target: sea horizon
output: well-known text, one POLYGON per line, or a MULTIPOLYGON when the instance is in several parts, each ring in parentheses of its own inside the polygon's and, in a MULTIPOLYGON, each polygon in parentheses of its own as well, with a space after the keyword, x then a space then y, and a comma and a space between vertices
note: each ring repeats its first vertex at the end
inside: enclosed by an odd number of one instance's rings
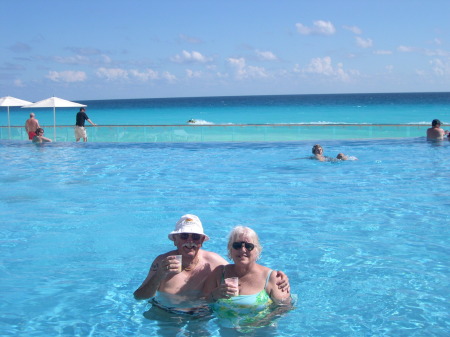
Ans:
MULTIPOLYGON (((382 130, 365 130, 335 128, 322 130, 318 133, 305 129, 292 130, 291 126, 355 126, 400 125, 426 127, 434 119, 440 119, 445 127, 450 121, 450 92, 427 92, 423 93, 375 93, 270 95, 236 96, 222 96, 126 99, 120 98, 104 100, 79 100, 75 102, 87 105, 86 111, 88 116, 98 127, 89 131, 91 141, 108 141, 109 137, 114 141, 160 139, 167 141, 178 139, 171 136, 160 136, 164 134, 195 134, 194 139, 214 139, 241 140, 241 133, 248 134, 260 133, 256 138, 250 137, 244 138, 250 140, 297 140, 298 135, 321 138, 327 135, 337 135, 352 138, 366 135, 370 138, 375 137, 415 137, 424 133, 422 129, 414 129, 398 132, 394 129, 386 133, 382 130), (177 130, 152 128, 145 131, 132 126, 177 126, 177 130), (274 126, 263 130, 239 129, 238 126, 274 126), (192 126, 213 127, 206 130, 192 130, 192 126), (212 134, 221 134, 227 137, 208 138, 212 134), (104 128, 110 126, 111 130, 105 131, 104 128), (230 139, 229 134, 234 134, 230 139), (229 128, 235 126, 234 130, 229 128)), ((46 108, 24 109, 13 106, 10 110, 10 128, 7 127, 6 109, 2 109, 0 115, 1 139, 24 139, 23 126, 28 114, 33 112, 41 125, 48 131, 53 132, 53 138, 63 141, 71 141, 73 137, 72 127, 75 123, 75 116, 80 108, 46 108), (64 136, 57 137, 53 130, 54 124, 58 130, 66 126, 67 130, 61 130, 64 136), (5 136, 6 128, 8 132, 14 131, 15 137, 5 136)), ((192 137, 181 137, 190 141, 192 137)))

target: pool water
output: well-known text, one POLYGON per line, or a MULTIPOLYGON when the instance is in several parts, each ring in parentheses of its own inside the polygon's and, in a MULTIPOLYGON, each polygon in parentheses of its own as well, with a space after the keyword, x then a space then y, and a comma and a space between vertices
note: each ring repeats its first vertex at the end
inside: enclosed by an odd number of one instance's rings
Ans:
POLYGON ((203 248, 226 256, 227 233, 237 224, 250 226, 259 234, 263 247, 262 264, 285 272, 289 277, 292 290, 298 297, 296 308, 276 320, 276 327, 254 331, 252 335, 301 336, 447 336, 450 329, 450 186, 449 175, 450 141, 428 142, 421 138, 321 142, 327 156, 335 156, 339 152, 358 157, 359 161, 321 162, 310 160, 312 142, 244 143, 54 143, 37 146, 27 142, 1 141, 0 182, 0 209, 2 216, 0 231, 0 290, 0 331, 3 336, 215 336, 238 334, 221 329, 215 318, 196 320, 148 319, 143 315, 151 306, 145 301, 135 301, 132 294, 145 278, 150 264, 157 255, 174 248, 167 236, 180 216, 186 213, 199 215, 210 238, 203 248))

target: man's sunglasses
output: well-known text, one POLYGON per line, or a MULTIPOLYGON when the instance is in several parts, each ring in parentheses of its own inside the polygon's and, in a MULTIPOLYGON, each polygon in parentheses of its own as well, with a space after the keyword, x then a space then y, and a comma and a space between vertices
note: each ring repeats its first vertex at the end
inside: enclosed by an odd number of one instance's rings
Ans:
POLYGON ((245 248, 249 251, 252 251, 255 247, 255 245, 251 243, 248 243, 243 241, 241 242, 235 242, 232 244, 232 248, 236 250, 237 250, 241 249, 244 244, 245 248))
POLYGON ((191 233, 193 234, 187 233, 181 233, 179 235, 182 240, 187 240, 190 235, 193 241, 199 241, 201 239, 202 235, 201 234, 191 233))

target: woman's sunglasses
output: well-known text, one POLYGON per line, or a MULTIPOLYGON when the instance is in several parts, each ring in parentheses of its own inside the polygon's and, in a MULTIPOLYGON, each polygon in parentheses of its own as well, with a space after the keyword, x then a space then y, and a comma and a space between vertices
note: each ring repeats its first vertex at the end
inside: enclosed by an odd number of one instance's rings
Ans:
POLYGON ((241 249, 243 245, 248 251, 252 251, 255 247, 255 245, 251 243, 248 243, 243 241, 241 242, 235 242, 232 244, 232 248, 236 250, 237 250, 241 249))
POLYGON ((201 239, 202 235, 194 233, 190 234, 191 233, 182 233, 179 235, 182 240, 187 240, 191 235, 192 240, 195 241, 199 241, 201 239))

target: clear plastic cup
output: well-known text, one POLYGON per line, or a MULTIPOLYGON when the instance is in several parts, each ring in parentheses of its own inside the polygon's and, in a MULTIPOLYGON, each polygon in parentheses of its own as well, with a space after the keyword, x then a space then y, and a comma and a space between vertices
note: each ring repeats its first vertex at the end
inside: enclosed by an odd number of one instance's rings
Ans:
POLYGON ((182 270, 182 255, 175 255, 176 260, 180 263, 179 264, 178 272, 181 272, 182 270))
POLYGON ((231 277, 229 278, 225 278, 225 280, 224 280, 226 284, 235 286, 237 289, 234 295, 232 296, 238 296, 239 294, 238 281, 238 277, 231 277))

